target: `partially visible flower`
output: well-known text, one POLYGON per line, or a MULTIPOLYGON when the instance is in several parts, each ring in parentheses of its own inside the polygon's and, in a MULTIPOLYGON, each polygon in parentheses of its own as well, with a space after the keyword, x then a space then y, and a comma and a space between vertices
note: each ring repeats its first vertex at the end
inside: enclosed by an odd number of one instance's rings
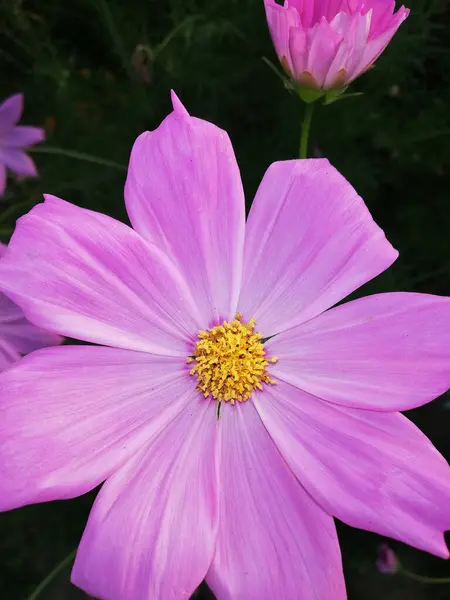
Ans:
POLYGON ((397 572, 399 568, 400 564, 396 554, 387 544, 381 544, 378 548, 378 556, 376 562, 377 567, 380 572, 384 574, 393 574, 397 572))
POLYGON ((43 129, 36 127, 17 125, 23 110, 23 94, 16 94, 4 101, 0 106, 0 196, 3 195, 6 185, 6 168, 18 175, 22 177, 37 176, 37 171, 34 162, 24 151, 24 149, 45 139, 45 133, 43 129))
POLYGON ((156 131, 143 133, 133 147, 125 190, 126 207, 134 229, 101 214, 86 210, 52 196, 21 218, 0 268, 0 284, 35 324, 92 344, 45 349, 26 357, 0 376, 0 510, 84 494, 106 480, 97 497, 77 553, 71 581, 93 597, 103 600, 164 600, 189 598, 204 578, 218 600, 346 600, 339 544, 333 518, 401 541, 448 559, 443 532, 450 528, 450 468, 428 439, 400 412, 423 404, 446 391, 450 382, 450 299, 426 294, 379 294, 339 304, 342 299, 390 266, 398 256, 351 185, 324 159, 280 161, 268 167, 246 222, 243 186, 228 134, 209 123, 190 116, 175 96, 174 110, 156 131))
POLYGON ((278 57, 286 72, 302 88, 317 90, 330 90, 344 87, 368 69, 380 55, 410 11, 403 6, 394 14, 395 0, 285 0, 284 7, 271 0, 264 0, 269 28, 278 57))
MULTIPOLYGON (((0 294, 0 372, 24 355, 41 348, 60 344, 62 340, 60 336, 37 327, 29 322, 25 317, 21 309, 4 294, 0 294)), ((4 253, 6 246, 0 243, 0 258, 4 253)))

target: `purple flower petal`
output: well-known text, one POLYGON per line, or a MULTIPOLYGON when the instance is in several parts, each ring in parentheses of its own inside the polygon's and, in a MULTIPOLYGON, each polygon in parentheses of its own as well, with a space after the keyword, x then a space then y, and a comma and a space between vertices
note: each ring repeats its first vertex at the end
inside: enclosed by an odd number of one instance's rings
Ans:
POLYGON ((20 219, 7 251, 0 264, 0 287, 21 306, 29 320, 45 329, 90 342, 166 355, 183 356, 190 350, 192 338, 201 327, 202 323, 182 277, 171 261, 159 249, 144 240, 129 227, 104 215, 85 210, 53 197, 47 197, 45 203, 35 206, 30 213, 20 219))
POLYGON ((3 164, 0 164, 0 197, 3 195, 6 187, 6 181, 7 179, 6 170, 3 164))
MULTIPOLYGON (((0 373, 6 369, 14 363, 20 359, 20 356, 9 343, 4 340, 0 338, 0 373)), ((0 474, 1 472, 1 466, 0 468, 0 474)))
POLYGON ((152 356, 145 353, 98 347, 65 346, 38 351, 24 358, 20 362, 3 373, 0 382, 1 411, 0 430, 1 461, 0 466, 0 511, 31 503, 78 496, 96 487, 136 453, 180 411, 192 402, 193 384, 186 372, 183 360, 152 356))
POLYGON ((353 407, 392 411, 414 408, 432 400, 447 390, 450 384, 450 299, 431 295, 407 293, 389 293, 362 298, 337 307, 302 325, 271 339, 267 344, 271 355, 280 356, 280 361, 270 369, 274 376, 325 400, 353 407))
POLYGON ((2 147, 8 147, 16 148, 27 147, 45 140, 45 131, 40 128, 28 126, 16 126, 2 137, 1 143, 2 147))
POLYGON ((234 316, 241 278, 245 214, 244 197, 239 171, 230 141, 226 133, 208 122, 191 117, 173 94, 174 112, 168 116, 156 131, 143 133, 136 141, 132 151, 125 193, 128 214, 135 230, 172 257, 179 266, 205 319, 204 325, 234 316))
POLYGON ((37 175, 36 167, 32 159, 23 151, 13 148, 2 147, 0 150, 0 163, 4 165, 19 176, 25 176, 32 177, 37 175))
POLYGON ((243 286, 237 309, 248 319, 255 318, 257 329, 266 337, 296 326, 319 314, 389 267, 398 255, 386 239, 383 232, 374 222, 363 201, 348 182, 324 159, 278 162, 269 167, 257 193, 248 219, 245 244, 243 286))
POLYGON ((216 458, 216 404, 197 395, 190 398, 191 404, 137 456, 131 460, 106 482, 99 494, 93 508, 78 551, 72 575, 72 582, 93 597, 119 600, 158 600, 189 598, 204 578, 213 557, 218 517, 216 458))
POLYGON ((23 109, 23 94, 17 94, 10 97, 0 104, 0 135, 2 135, 9 131, 18 121, 20 119, 23 109))
POLYGON ((214 561, 205 579, 218 600, 272 600, 276 599, 297 600, 344 600, 346 596, 338 542, 333 521, 303 489, 285 463, 258 416, 252 401, 239 405, 222 404, 219 423, 221 429, 220 512, 220 521, 214 561))
POLYGON ((325 402, 282 382, 255 396, 255 403, 266 428, 302 485, 328 513, 350 525, 388 536, 444 558, 449 556, 442 533, 450 528, 450 468, 428 439, 407 419, 399 413, 386 413, 340 407, 325 402))

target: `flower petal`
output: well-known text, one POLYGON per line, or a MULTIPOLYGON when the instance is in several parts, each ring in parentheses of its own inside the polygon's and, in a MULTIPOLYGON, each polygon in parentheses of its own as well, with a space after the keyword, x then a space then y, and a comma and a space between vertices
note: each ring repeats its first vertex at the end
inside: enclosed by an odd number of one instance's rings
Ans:
POLYGON ((446 391, 450 386, 450 299, 426 294, 404 293, 391 293, 374 295, 343 304, 304 324, 269 340, 266 345, 271 355, 280 357, 279 362, 271 367, 271 373, 276 377, 325 400, 348 406, 386 411, 405 410, 419 406, 432 400, 446 391))
POLYGON ((350 525, 391 537, 444 558, 449 556, 442 532, 450 528, 450 468, 428 439, 407 419, 399 413, 387 413, 339 407, 322 401, 285 383, 280 383, 255 396, 255 404, 267 429, 294 473, 305 488, 327 512, 350 525))
POLYGON ((36 167, 32 159, 24 152, 14 148, 2 147, 0 150, 0 163, 4 165, 19 176, 26 176, 30 177, 37 176, 37 172, 36 167))
POLYGON ((215 556, 206 580, 218 600, 272 600, 276 599, 293 600, 345 600, 345 589, 339 547, 333 520, 321 509, 296 480, 279 453, 257 414, 251 400, 241 405, 232 406, 222 402, 219 424, 221 429, 220 520, 215 556))
POLYGON ((1 416, 0 423, 0 510, 6 510, 30 503, 74 497, 93 489, 132 456, 184 406, 195 391, 181 360, 164 357, 155 357, 145 353, 99 347, 63 346, 38 351, 24 358, 20 362, 3 373, 0 379, 1 416))
MULTIPOLYGON (((20 356, 7 342, 0 338, 0 372, 4 371, 7 368, 12 364, 20 359, 20 356)), ((1 467, 0 472, 1 474, 1 467)))
POLYGON ((208 122, 191 117, 173 93, 174 110, 155 131, 142 134, 136 141, 131 154, 129 170, 125 191, 127 209, 134 229, 174 259, 189 285, 192 293, 206 320, 205 326, 212 321, 228 319, 234 315, 241 279, 245 217, 244 197, 240 175, 231 143, 226 133, 208 122))
POLYGON ((402 6, 393 16, 390 21, 388 29, 379 34, 377 37, 370 39, 362 54, 360 59, 349 75, 350 79, 353 80, 369 68, 379 57, 385 49, 395 34, 402 23, 409 16, 409 10, 402 6))
POLYGON ((2 135, 10 130, 17 122, 20 118, 23 110, 23 94, 17 94, 10 97, 0 104, 0 135, 2 135))
POLYGON ((319 87, 323 87, 327 73, 341 43, 344 37, 340 34, 336 33, 324 17, 316 24, 314 28, 308 31, 309 47, 307 59, 306 69, 314 78, 317 82, 319 87))
MULTIPOLYGON (((289 45, 291 36, 293 31, 299 31, 301 27, 299 13, 295 8, 283 7, 279 5, 273 0, 264 0, 267 21, 274 47, 278 57, 283 66, 287 69, 292 76, 294 76, 294 67, 291 52, 289 45)), ((299 34, 295 36, 295 50, 298 51, 300 42, 302 38, 299 34)), ((297 59, 297 66, 299 66, 299 59, 297 59)))
POLYGON ((45 140, 45 133, 43 129, 30 126, 16 126, 9 132, 2 137, 2 147, 15 147, 17 148, 30 146, 45 140))
POLYGON ((247 318, 255 318, 258 331, 266 337, 294 327, 319 314, 389 267, 398 255, 386 239, 383 232, 374 222, 363 201, 348 182, 325 159, 309 159, 274 163, 267 171, 257 193, 248 219, 245 244, 243 286, 237 309, 247 318))
POLYGON ((6 186, 7 177, 6 170, 3 164, 0 164, 0 197, 3 196, 6 186))
POLYGON ((28 319, 39 326, 68 336, 91 342, 173 356, 185 355, 191 346, 191 340, 202 324, 184 281, 171 261, 157 248, 144 240, 129 227, 104 215, 85 210, 48 195, 44 204, 36 205, 29 214, 20 219, 7 251, 0 264, 0 286, 24 311, 28 319))
POLYGON ((136 457, 131 460, 103 486, 94 505, 78 551, 71 581, 92 596, 109 600, 173 600, 190 597, 205 576, 213 556, 217 529, 218 513, 216 459, 216 405, 197 394, 181 415, 136 457))

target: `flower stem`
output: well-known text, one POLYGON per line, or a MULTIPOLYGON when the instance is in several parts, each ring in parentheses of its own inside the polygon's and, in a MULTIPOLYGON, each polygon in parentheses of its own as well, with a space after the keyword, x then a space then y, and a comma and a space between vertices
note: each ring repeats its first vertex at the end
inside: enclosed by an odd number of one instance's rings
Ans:
POLYGON ((314 109, 314 102, 306 103, 306 108, 302 125, 301 132, 299 151, 299 158, 303 159, 307 158, 308 145, 308 141, 311 122, 314 109))
POLYGON ((423 576, 412 572, 405 569, 402 566, 399 571, 398 570, 399 574, 404 576, 415 581, 426 584, 450 584, 450 578, 443 578, 423 576))
POLYGON ((51 572, 36 588, 32 594, 28 596, 27 600, 36 600, 40 594, 52 581, 60 571, 70 564, 73 560, 76 554, 77 550, 73 550, 70 554, 65 557, 51 572))
POLYGON ((126 166, 111 160, 80 152, 72 150, 66 150, 66 149, 48 146, 37 146, 32 148, 28 149, 29 152, 47 154, 57 155, 93 163, 104 166, 113 168, 124 171, 128 170, 126 166))

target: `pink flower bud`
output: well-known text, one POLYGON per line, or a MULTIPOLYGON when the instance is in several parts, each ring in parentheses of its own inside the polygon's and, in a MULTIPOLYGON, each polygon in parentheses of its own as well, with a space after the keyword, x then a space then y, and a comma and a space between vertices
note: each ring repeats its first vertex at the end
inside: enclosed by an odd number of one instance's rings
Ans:
POLYGON ((368 69, 381 54, 410 12, 403 6, 394 14, 395 5, 393 0, 285 0, 284 7, 271 0, 264 0, 269 28, 278 57, 286 72, 302 88, 318 90, 329 90, 344 87, 368 69))

